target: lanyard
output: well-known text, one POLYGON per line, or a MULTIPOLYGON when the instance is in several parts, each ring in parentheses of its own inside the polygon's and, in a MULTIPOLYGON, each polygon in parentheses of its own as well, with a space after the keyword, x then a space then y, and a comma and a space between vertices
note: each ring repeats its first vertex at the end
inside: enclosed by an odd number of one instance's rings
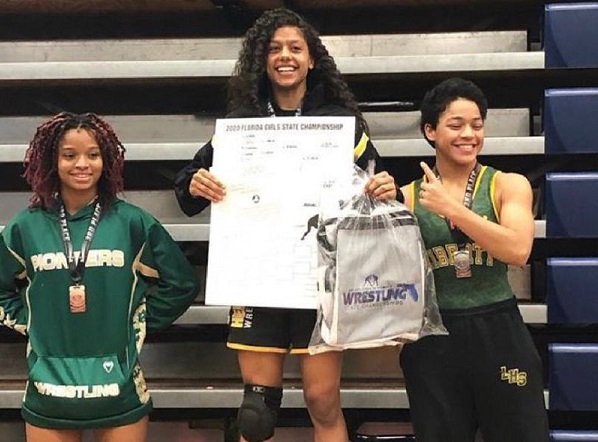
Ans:
MULTIPOLYGON (((276 117, 276 115, 274 107, 271 101, 269 100, 267 103, 267 108, 268 116, 272 117, 276 117)), ((294 116, 301 116, 301 114, 302 112, 300 107, 296 109, 295 112, 294 116)))
POLYGON ((64 244, 69 272, 72 280, 75 285, 79 285, 83 277, 85 267, 85 263, 93 237, 94 237, 101 212, 101 206, 99 202, 96 202, 91 220, 84 238, 78 261, 76 260, 66 218, 64 205, 62 204, 59 211, 59 216, 61 228, 62 238, 64 244))
MULTIPOLYGON (((476 163, 469 176, 467 182, 463 200, 463 204, 467 209, 471 209, 473 202, 473 194, 477 178, 481 169, 480 163, 476 162, 476 163)), ((445 219, 455 242, 458 244, 460 249, 464 247, 467 237, 463 232, 448 219, 445 219)), ((433 171, 440 181, 441 177, 435 165, 433 171)))

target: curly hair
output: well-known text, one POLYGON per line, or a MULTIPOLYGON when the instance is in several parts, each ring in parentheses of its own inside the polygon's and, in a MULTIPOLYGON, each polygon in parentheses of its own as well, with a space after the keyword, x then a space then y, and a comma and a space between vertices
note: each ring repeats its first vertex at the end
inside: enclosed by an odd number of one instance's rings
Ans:
POLYGON ((58 172, 58 154, 59 146, 66 132, 71 129, 85 129, 93 134, 100 148, 103 162, 102 174, 98 183, 98 199, 104 207, 108 208, 118 193, 122 192, 124 185, 123 174, 125 149, 112 128, 108 123, 93 113, 77 114, 66 112, 61 112, 39 126, 25 154, 24 165, 25 169, 23 176, 31 187, 33 194, 30 201, 30 207, 39 207, 47 209, 55 205, 60 189, 60 180, 58 172))
POLYGON ((308 92, 317 85, 322 85, 327 103, 337 104, 351 111, 356 117, 362 128, 367 129, 367 125, 358 107, 356 99, 341 75, 334 60, 322 42, 317 30, 302 17, 293 11, 283 8, 265 11, 255 22, 253 26, 246 32, 241 50, 232 75, 228 84, 228 112, 241 108, 253 109, 258 114, 263 111, 262 107, 270 92, 270 84, 266 71, 266 67, 270 42, 277 29, 287 26, 295 27, 299 29, 306 41, 310 55, 314 63, 314 68, 309 71, 307 78, 307 88, 308 92))
POLYGON ((420 129, 429 144, 434 148, 434 143, 429 140, 425 137, 425 126, 429 124, 432 128, 436 128, 439 121, 440 116, 452 102, 460 98, 466 99, 476 103, 480 112, 482 119, 486 119, 488 107, 487 99, 482 91, 475 83, 461 78, 455 77, 443 81, 435 86, 425 94, 420 106, 420 111, 421 115, 420 122, 420 129))

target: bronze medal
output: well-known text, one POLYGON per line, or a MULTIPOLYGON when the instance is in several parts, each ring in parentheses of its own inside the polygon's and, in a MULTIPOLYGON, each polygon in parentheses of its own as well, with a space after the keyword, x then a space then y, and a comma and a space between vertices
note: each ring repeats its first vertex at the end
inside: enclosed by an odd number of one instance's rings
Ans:
POLYGON ((85 269, 85 265, 91 243, 96 231, 97 225, 100 219, 101 213, 101 206, 99 202, 96 202, 91 220, 84 238, 79 256, 75 255, 68 227, 65 208, 63 204, 60 207, 59 216, 61 231, 70 278, 73 284, 69 288, 69 305, 71 313, 86 313, 86 299, 85 286, 80 284, 82 280, 85 269))
MULTIPOLYGON (((471 241, 465 233, 449 219, 445 218, 446 223, 455 244, 460 248, 453 252, 452 255, 456 278, 468 278, 472 277, 472 270, 471 253, 470 249, 465 248, 466 242, 471 241)), ((482 167, 477 161, 470 173, 467 181, 463 200, 463 204, 468 210, 472 210, 476 182, 482 167)), ((442 179, 435 165, 434 172, 441 181, 442 179)))
POLYGON ((85 286, 81 285, 74 285, 69 287, 69 299, 70 309, 71 313, 86 313, 86 305, 85 286))
POLYGON ((468 278, 472 276, 470 260, 470 254, 469 250, 458 250, 453 253, 454 264, 456 276, 458 278, 468 278))

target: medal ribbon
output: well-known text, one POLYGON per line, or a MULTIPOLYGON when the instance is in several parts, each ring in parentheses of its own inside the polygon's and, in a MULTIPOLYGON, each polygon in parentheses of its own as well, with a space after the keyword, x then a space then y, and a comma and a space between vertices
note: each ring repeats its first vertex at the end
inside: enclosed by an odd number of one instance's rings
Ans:
MULTIPOLYGON (((477 178, 481 169, 481 164, 477 161, 469 176, 467 182, 463 200, 463 204, 467 209, 471 209, 473 202, 473 194, 477 178)), ((458 245, 460 250, 464 249, 467 236, 456 226, 448 219, 445 219, 448 227, 454 240, 458 245)), ((442 179, 435 165, 433 171, 440 181, 442 179)))
POLYGON ((96 231, 97 225, 99 221, 101 213, 101 206, 99 202, 96 202, 91 220, 85 235, 78 261, 76 260, 66 218, 64 204, 62 204, 59 211, 59 215, 62 237, 65 249, 67 262, 71 279, 75 285, 79 285, 82 280, 86 261, 91 243, 96 231))
MULTIPOLYGON (((276 117, 276 115, 274 107, 271 101, 268 101, 267 104, 267 108, 268 116, 272 117, 276 117)), ((295 110, 295 115, 293 116, 301 116, 302 112, 300 107, 295 110)))

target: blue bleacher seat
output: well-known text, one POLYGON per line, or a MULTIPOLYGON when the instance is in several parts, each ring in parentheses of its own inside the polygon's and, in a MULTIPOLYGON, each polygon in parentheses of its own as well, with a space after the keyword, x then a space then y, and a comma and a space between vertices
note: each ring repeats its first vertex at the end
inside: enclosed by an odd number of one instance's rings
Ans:
POLYGON ((546 175, 546 234, 547 238, 556 237, 567 237, 571 238, 590 237, 598 237, 598 207, 594 202, 598 194, 598 173, 593 172, 589 173, 582 172, 578 173, 550 173, 546 175))
POLYGON ((598 441, 598 431, 571 431, 555 430, 550 432, 550 442, 581 442, 598 441))
POLYGON ((598 344, 579 344, 549 344, 549 409, 565 411, 598 411, 598 378, 596 370, 598 366, 598 344))
POLYGON ((598 40, 598 3, 591 3, 574 3, 550 4, 545 6, 544 50, 545 54, 545 67, 550 68, 571 68, 598 67, 598 51, 595 44, 598 40))
POLYGON ((548 258, 547 263, 547 271, 546 298, 548 318, 548 323, 563 323, 568 324, 579 323, 598 323, 598 304, 595 300, 598 292, 598 258, 548 258))
MULTIPOLYGON (((545 91, 544 114, 545 153, 549 154, 570 153, 598 153, 598 145, 595 139, 595 119, 598 114, 598 88, 574 88, 572 89, 550 89, 545 91)), ((596 25, 598 29, 598 15, 596 25)))

